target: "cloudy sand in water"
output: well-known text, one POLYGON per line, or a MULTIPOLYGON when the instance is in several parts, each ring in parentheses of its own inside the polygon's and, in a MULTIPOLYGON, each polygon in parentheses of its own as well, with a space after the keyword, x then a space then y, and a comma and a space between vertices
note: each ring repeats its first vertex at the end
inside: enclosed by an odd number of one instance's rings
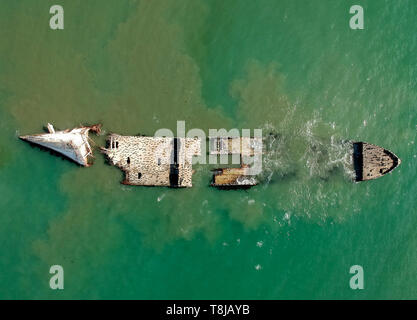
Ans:
POLYGON ((414 62, 417 5, 411 0, 364 2, 366 21, 364 30, 349 30, 349 5, 342 1, 325 0, 315 3, 300 0, 264 1, 177 0, 173 1, 78 1, 64 2, 65 30, 49 30, 49 1, 3 1, 0 5, 0 239, 0 298, 152 298, 169 299, 198 298, 261 299, 298 298, 315 299, 416 298, 417 238, 416 180, 417 68, 414 62), (122 171, 105 163, 105 159, 96 148, 94 165, 86 169, 20 142, 18 136, 37 132, 49 121, 58 129, 74 128, 84 124, 103 123, 102 137, 91 136, 97 146, 104 145, 106 133, 153 135, 160 128, 176 129, 177 120, 184 120, 187 128, 262 128, 264 135, 273 132, 269 153, 264 156, 261 183, 248 190, 220 190, 210 187, 211 166, 195 165, 192 189, 146 188, 121 185, 122 171), (353 183, 347 140, 366 141, 393 151, 403 162, 393 173, 374 181, 353 183), (358 264, 366 271, 366 291, 349 289, 349 267, 358 264), (61 264, 65 271, 65 290, 59 292, 49 289, 50 265, 61 264))

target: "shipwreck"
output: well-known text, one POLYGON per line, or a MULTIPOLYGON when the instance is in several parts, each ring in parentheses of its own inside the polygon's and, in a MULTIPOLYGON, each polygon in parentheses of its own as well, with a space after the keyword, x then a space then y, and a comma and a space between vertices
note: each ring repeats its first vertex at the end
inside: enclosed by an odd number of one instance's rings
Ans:
MULTIPOLYGON (((143 186, 164 186, 177 188, 186 187, 192 187, 193 163, 193 157, 201 155, 201 139, 196 137, 190 138, 137 136, 125 136, 111 133, 107 138, 105 147, 99 149, 106 155, 109 163, 118 167, 124 172, 123 184, 143 186)), ((226 167, 214 169, 211 186, 223 189, 251 188, 259 183, 257 176, 260 172, 256 166, 254 160, 261 164, 265 140, 261 137, 208 137, 210 149, 209 153, 211 157, 220 157, 238 156, 236 162, 240 167, 226 167)), ((48 123, 47 127, 48 133, 20 136, 19 138, 33 144, 69 159, 78 164, 87 167, 91 165, 89 161, 93 156, 89 135, 90 131, 100 133, 101 125, 83 126, 72 129, 57 131, 52 124, 48 123)), ((375 179, 390 173, 400 165, 401 161, 395 154, 388 150, 370 143, 349 141, 349 147, 352 153, 352 160, 354 176, 353 180, 357 182, 375 179)))
POLYGON ((52 124, 48 123, 47 128, 49 133, 19 136, 19 138, 33 144, 53 151, 73 161, 82 166, 87 167, 91 165, 88 161, 90 157, 93 157, 92 149, 89 143, 89 131, 93 131, 99 134, 101 126, 100 124, 89 126, 85 126, 56 132, 52 124))
POLYGON ((388 150, 378 146, 364 142, 353 142, 353 162, 355 174, 354 180, 357 182, 375 179, 391 172, 400 165, 401 161, 395 154, 388 150))
POLYGON ((107 157, 110 163, 120 168, 125 173, 125 178, 121 184, 147 186, 188 187, 192 187, 192 174, 193 176, 192 161, 193 156, 201 155, 201 146, 199 138, 183 138, 161 137, 137 136, 125 136, 114 134, 108 136, 106 148, 101 148, 101 150, 107 157))

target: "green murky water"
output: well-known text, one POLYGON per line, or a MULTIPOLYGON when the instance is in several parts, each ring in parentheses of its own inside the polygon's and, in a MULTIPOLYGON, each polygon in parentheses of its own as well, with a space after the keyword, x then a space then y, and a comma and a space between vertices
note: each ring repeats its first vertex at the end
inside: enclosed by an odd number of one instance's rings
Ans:
MULTIPOLYGON (((416 1, 360 1, 365 10, 365 30, 350 30, 348 1, 261 0, 257 1, 184 0, 168 1, 58 1, 65 9, 65 30, 51 31, 49 25, 51 1, 0 1, 0 298, 89 298, 251 298, 258 299, 301 298, 314 299, 417 298, 417 233, 416 184, 417 66, 415 58, 417 47, 416 1), (94 166, 86 169, 17 140, 19 134, 38 133, 48 121, 62 129, 100 121, 106 132, 152 135, 158 128, 176 129, 176 120, 186 120, 186 128, 261 128, 278 133, 275 151, 265 157, 263 183, 247 191, 219 191, 209 187, 211 175, 208 166, 197 165, 191 189, 146 188, 121 186, 122 172, 105 164, 103 156, 97 152, 94 166), (390 149, 402 159, 402 165, 389 176, 358 185, 350 182, 345 149, 339 143, 344 139, 367 141, 390 149), (55 292, 49 288, 49 266, 60 263, 65 269, 65 290, 55 292), (365 290, 351 290, 349 268, 358 263, 365 270, 365 290)), ((99 147, 104 137, 93 137, 99 147)))

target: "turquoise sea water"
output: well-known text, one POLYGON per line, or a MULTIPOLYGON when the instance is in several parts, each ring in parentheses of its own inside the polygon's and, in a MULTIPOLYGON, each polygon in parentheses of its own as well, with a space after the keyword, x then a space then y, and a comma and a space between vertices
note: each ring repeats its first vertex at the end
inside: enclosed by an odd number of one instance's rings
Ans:
MULTIPOLYGON (((101 1, 8 1, 0 1, 0 298, 85 299, 107 298, 170 299, 289 299, 330 299, 417 298, 417 217, 416 200, 417 66, 415 56, 417 48, 417 4, 414 0, 384 1, 285 0, 231 1, 210 0, 142 1, 127 0, 101 1), (249 190, 221 191, 209 187, 211 166, 196 165, 192 189, 145 188, 121 186, 122 172, 105 164, 103 156, 96 151, 95 165, 86 169, 17 140, 20 134, 39 133, 48 121, 60 129, 101 122, 105 132, 152 135, 158 128, 176 129, 176 120, 185 120, 187 128, 262 128, 279 134, 273 151, 265 157, 261 184, 249 190), (340 142, 345 139, 370 142, 389 149, 399 156, 403 163, 394 172, 378 180, 355 184, 349 178, 349 161, 340 142), (49 27, 49 7, 60 3, 65 9, 65 30, 52 31, 49 27), (49 289, 50 265, 61 264, 65 272, 65 289, 59 292, 49 289), (349 29, 349 7, 360 3, 365 11, 365 30, 349 29), (365 268, 365 290, 350 290, 349 267, 358 264, 365 268)), ((104 143, 104 137, 93 137, 97 147, 104 143)))

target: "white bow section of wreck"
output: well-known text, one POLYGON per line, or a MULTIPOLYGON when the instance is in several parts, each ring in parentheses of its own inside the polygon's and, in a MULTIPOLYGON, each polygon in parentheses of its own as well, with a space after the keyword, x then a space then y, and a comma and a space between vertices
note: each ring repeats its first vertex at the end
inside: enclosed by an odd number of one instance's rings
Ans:
POLYGON ((92 156, 92 150, 90 146, 88 134, 90 130, 94 131, 99 134, 101 125, 86 126, 62 131, 55 131, 54 126, 48 123, 47 126, 49 133, 41 134, 20 136, 19 138, 29 142, 54 151, 66 157, 83 166, 89 167, 88 158, 92 156))
POLYGON ((107 155, 110 163, 120 168, 125 174, 125 180, 121 183, 129 185, 152 186, 185 187, 192 187, 192 158, 201 154, 201 142, 199 138, 181 138, 159 137, 135 136, 125 136, 114 134, 108 136, 106 148, 101 148, 102 152, 107 155))

